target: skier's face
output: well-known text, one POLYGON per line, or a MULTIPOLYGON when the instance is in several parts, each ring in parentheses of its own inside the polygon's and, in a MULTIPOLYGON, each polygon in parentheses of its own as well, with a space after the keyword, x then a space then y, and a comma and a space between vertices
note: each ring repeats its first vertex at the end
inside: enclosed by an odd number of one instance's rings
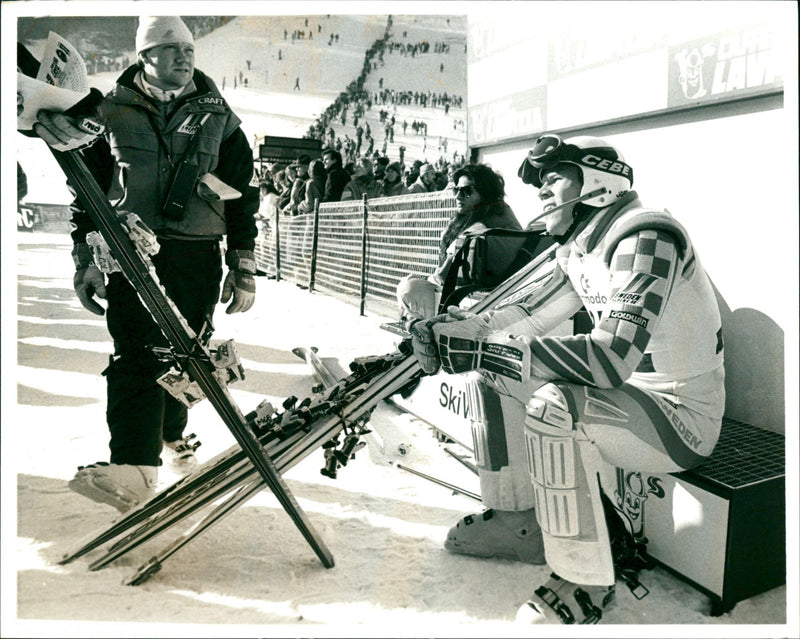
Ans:
MULTIPOLYGON (((577 167, 567 164, 560 164, 546 172, 542 177, 542 185, 539 190, 539 197, 542 201, 544 212, 571 199, 577 198, 580 194, 582 186, 581 172, 577 167)), ((557 210, 544 218, 547 232, 551 235, 560 235, 567 231, 573 220, 573 206, 569 206, 557 210)))
POLYGON ((181 88, 188 84, 192 78, 195 66, 194 57, 194 46, 187 43, 170 43, 153 47, 142 53, 142 59, 144 63, 144 71, 149 82, 164 90, 173 90, 181 88))

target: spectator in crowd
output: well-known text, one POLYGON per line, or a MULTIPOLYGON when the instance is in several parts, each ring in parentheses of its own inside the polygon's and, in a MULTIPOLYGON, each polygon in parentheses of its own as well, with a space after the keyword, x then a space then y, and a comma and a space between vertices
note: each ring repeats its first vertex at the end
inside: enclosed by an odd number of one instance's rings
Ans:
POLYGON ((402 195, 408 193, 408 188, 404 185, 402 177, 402 168, 399 162, 390 162, 385 168, 383 180, 381 182, 381 196, 391 196, 402 195))
POLYGON ((284 179, 283 188, 280 194, 277 205, 282 214, 290 202, 293 187, 297 178, 297 168, 291 164, 284 169, 284 179))
MULTIPOLYGON (((274 204, 276 209, 278 209, 280 198, 283 195, 287 188, 287 181, 285 167, 273 172, 273 182, 277 193, 277 197, 274 204)), ((280 165, 276 165, 276 167, 280 165)))
POLYGON ((408 193, 422 193, 431 192, 436 190, 436 172, 433 166, 428 163, 420 165, 419 172, 419 176, 414 183, 408 187, 408 193))
POLYGON ((355 168, 353 177, 349 183, 344 188, 341 199, 342 201, 351 200, 361 200, 365 194, 368 199, 381 196, 381 184, 374 179, 372 163, 368 158, 360 158, 355 164, 355 168))
MULTIPOLYGON (((151 259, 162 285, 194 331, 198 334, 218 303, 233 299, 226 313, 248 311, 255 301, 255 215, 258 208, 258 191, 249 185, 253 172, 252 150, 237 118, 209 77, 194 67, 194 36, 181 19, 174 16, 140 17, 135 39, 137 63, 125 70, 100 104, 96 116, 107 130, 82 151, 83 158, 104 191, 112 194, 119 209, 135 212, 156 235, 160 249, 151 259), (196 189, 189 190, 180 208, 165 206, 166 195, 175 179, 195 180, 211 170, 217 178, 240 193, 241 197, 224 201, 205 197, 196 189), (202 115, 203 149, 192 148, 180 123, 202 115), (162 166, 192 166, 197 173, 168 174, 162 166), (221 237, 226 236, 225 262, 230 269, 223 283, 221 237)), ((106 315, 115 353, 104 373, 107 386, 106 418, 110 433, 110 463, 100 462, 81 467, 68 485, 74 492, 125 511, 153 496, 163 449, 184 473, 197 464, 192 447, 183 434, 187 421, 187 408, 156 382, 167 369, 149 347, 167 345, 163 334, 127 279, 119 271, 106 276, 96 267, 86 237, 95 227, 78 199, 72 204, 74 284, 80 302, 92 313, 106 315), (99 305, 94 296, 106 299, 107 309, 99 305)), ((85 135, 65 114, 41 110, 34 131, 53 147, 63 151, 86 142, 85 135)))
POLYGON ((274 220, 275 209, 279 194, 271 175, 266 174, 259 185, 259 192, 260 202, 257 217, 263 221, 269 221, 274 220))
POLYGON ((382 181, 384 177, 384 172, 386 167, 390 162, 389 158, 384 155, 382 156, 378 156, 374 161, 374 175, 376 180, 382 181))
POLYGON ((326 171, 326 183, 323 198, 323 202, 336 202, 341 200, 342 193, 345 187, 351 179, 350 175, 345 170, 342 165, 342 157, 340 153, 332 148, 326 148, 322 153, 322 159, 324 167, 326 171))
POLYGON ((308 154, 301 154, 292 165, 296 173, 296 178, 292 184, 289 201, 284 208, 282 212, 287 215, 297 215, 299 206, 304 199, 305 195, 306 182, 308 179, 308 170, 311 159, 308 154))
POLYGON ((302 214, 309 213, 313 213, 317 202, 322 202, 326 183, 326 172, 322 160, 314 160, 310 162, 309 170, 309 176, 306 181, 305 190, 305 197, 298 207, 298 212, 302 214))
POLYGON ((448 164, 446 172, 447 176, 447 183, 444 188, 447 189, 451 189, 455 186, 455 182, 454 175, 456 171, 459 167, 459 165, 453 164, 448 164))
POLYGON ((505 201, 505 191, 503 178, 486 164, 468 164, 454 172, 457 212, 440 238, 439 267, 427 277, 409 275, 402 279, 398 285, 397 294, 402 319, 406 322, 435 315, 443 285, 455 256, 463 244, 466 234, 475 234, 493 228, 499 228, 520 230, 521 226, 510 206, 505 201))

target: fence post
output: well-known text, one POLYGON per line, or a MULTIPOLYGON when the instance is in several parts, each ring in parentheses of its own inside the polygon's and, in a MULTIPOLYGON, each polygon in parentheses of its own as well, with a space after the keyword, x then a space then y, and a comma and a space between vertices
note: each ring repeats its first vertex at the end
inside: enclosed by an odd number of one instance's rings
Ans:
POLYGON ((275 254, 276 276, 276 281, 280 281, 281 279, 280 247, 280 210, 276 205, 275 214, 275 254))
POLYGON ((312 241, 311 262, 310 267, 308 288, 309 292, 313 292, 315 284, 315 277, 317 261, 318 240, 319 222, 319 209, 320 201, 316 197, 314 205, 314 217, 312 241))
POLYGON ((367 283, 366 272, 367 242, 367 219, 368 215, 367 202, 367 194, 365 193, 362 199, 363 210, 362 225, 361 275, 360 300, 360 315, 365 316, 365 303, 367 283))

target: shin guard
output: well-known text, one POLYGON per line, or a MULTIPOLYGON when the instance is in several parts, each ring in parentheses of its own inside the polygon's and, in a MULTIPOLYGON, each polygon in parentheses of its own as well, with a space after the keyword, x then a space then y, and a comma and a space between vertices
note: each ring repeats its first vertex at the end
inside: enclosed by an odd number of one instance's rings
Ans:
POLYGON ((579 584, 608 586, 614 583, 614 572, 607 526, 601 499, 598 473, 605 464, 597 449, 577 427, 577 414, 569 387, 549 382, 536 391, 526 407, 525 431, 528 468, 534 489, 536 513, 542 530, 547 561, 551 568, 566 580, 579 584))
POLYGON ((534 505, 533 489, 528 474, 525 453, 525 436, 521 426, 525 417, 525 404, 513 397, 501 394, 483 382, 477 376, 469 379, 465 385, 473 411, 471 422, 474 454, 479 473, 482 499, 486 507, 507 511, 521 511, 531 509, 534 505))

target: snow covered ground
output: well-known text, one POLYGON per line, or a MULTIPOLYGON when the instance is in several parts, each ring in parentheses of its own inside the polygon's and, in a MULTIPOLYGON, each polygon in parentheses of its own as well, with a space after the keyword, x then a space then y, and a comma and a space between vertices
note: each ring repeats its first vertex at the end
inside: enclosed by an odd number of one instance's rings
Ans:
MULTIPOLYGON (((480 508, 477 503, 394 467, 398 461, 477 492, 476 478, 443 452, 427 426, 386 404, 374 411, 372 425, 384 442, 383 453, 375 447, 360 452, 335 481, 321 476, 322 451, 317 451, 285 475, 291 489, 336 558, 336 567, 326 571, 271 494, 263 492, 170 559, 159 574, 137 588, 122 582, 176 534, 168 531, 100 572, 87 570, 94 554, 59 567, 60 556, 115 519, 116 511, 69 492, 66 485, 76 466, 108 458, 102 371, 112 348, 102 319, 83 310, 73 293, 69 237, 56 235, 16 233, 6 218, 3 237, 2 532, 2 636, 107 637, 344 636, 529 636, 532 632, 513 623, 516 609, 547 576, 547 568, 454 556, 441 548, 448 528, 462 515, 480 508)), ((218 312, 216 337, 236 339, 249 377, 231 390, 245 412, 262 400, 306 394, 314 382, 306 366, 290 352, 296 346, 315 346, 344 366, 354 357, 392 352, 396 338, 378 327, 385 317, 359 317, 357 308, 285 283, 259 279, 257 304, 249 313, 230 317, 218 312)), ((658 568, 642 577, 652 594, 638 603, 624 586, 618 589, 618 607, 606 617, 609 625, 580 629, 585 636, 796 636, 797 612, 790 612, 788 627, 785 586, 745 601, 723 617, 709 617, 710 602, 703 594, 658 568)), ((353 73, 343 75, 311 95, 282 94, 275 86, 225 91, 244 120, 249 134, 299 135, 353 73)), ((32 202, 67 202, 58 170, 40 143, 19 139, 19 156, 29 175, 32 202)), ((204 444, 197 452, 202 461, 231 446, 233 439, 210 408, 201 404, 191 411, 190 428, 204 444)), ((216 78, 233 71, 220 67, 233 57, 210 55, 198 65, 216 78)), ((237 47, 246 46, 247 25, 231 24, 237 47)), ((572 636, 575 628, 547 629, 547 636, 572 636)), ((176 478, 162 471, 162 487, 176 478)))
MULTIPOLYGON (((451 555, 441 547, 448 528, 462 515, 479 507, 476 502, 398 469, 390 462, 405 464, 477 492, 475 476, 445 453, 426 425, 385 403, 375 412, 371 423, 384 442, 384 454, 376 446, 363 451, 333 480, 321 476, 322 450, 315 452, 286 474, 288 484, 335 557, 336 567, 326 571, 272 495, 264 491, 167 561, 162 571, 137 588, 122 584, 138 567, 178 533, 169 530, 101 571, 88 571, 94 552, 63 567, 56 564, 63 554, 115 519, 116 511, 70 492, 65 485, 77 465, 107 458, 103 378, 99 375, 112 348, 102 321, 83 309, 72 292, 70 246, 64 235, 18 233, 16 246, 17 290, 16 341, 4 339, 3 430, 3 636, 330 636, 527 636, 531 631, 514 624, 515 610, 547 576, 547 568, 451 555), (8 350, 17 349, 17 367, 7 365, 8 350)), ((249 313, 230 316, 218 312, 216 337, 236 339, 249 377, 231 390, 245 412, 262 400, 307 394, 313 382, 306 365, 290 352, 293 347, 313 345, 345 367, 354 357, 392 352, 396 338, 378 327, 386 318, 359 315, 357 307, 281 282, 259 279, 257 304, 249 313)), ((638 603, 623 585, 618 588, 618 607, 606 616, 615 636, 728 636, 789 636, 773 624, 784 624, 786 588, 782 587, 742 602, 723 617, 709 617, 709 599, 659 568, 642 576, 651 594, 638 603)), ((210 408, 202 403, 190 413, 190 428, 204 444, 197 452, 202 461, 232 445, 233 439, 210 408)), ((176 477, 162 471, 162 486, 176 477)), ((608 628, 591 631, 608 637, 608 628)))

